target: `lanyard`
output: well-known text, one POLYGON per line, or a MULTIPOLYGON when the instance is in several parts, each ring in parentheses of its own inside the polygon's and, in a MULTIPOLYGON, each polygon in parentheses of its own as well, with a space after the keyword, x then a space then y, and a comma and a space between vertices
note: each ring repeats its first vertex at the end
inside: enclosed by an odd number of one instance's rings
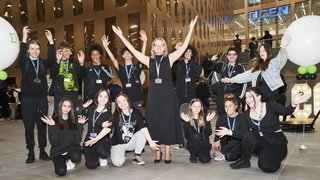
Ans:
POLYGON ((230 120, 228 114, 227 116, 228 126, 231 131, 234 131, 235 127, 236 117, 238 114, 234 117, 233 123, 231 128, 231 125, 230 120))
POLYGON ((65 62, 63 59, 62 63, 65 70, 66 74, 68 74, 69 63, 69 59, 68 58, 65 62))
POLYGON ((129 65, 126 65, 125 64, 125 69, 127 77, 127 81, 129 84, 131 76, 133 72, 133 64, 129 65), (128 67, 129 67, 130 66, 130 68, 128 72, 128 67))
POLYGON ((188 79, 191 65, 190 63, 188 67, 188 64, 185 64, 186 72, 186 76, 188 79))
POLYGON ((193 119, 194 123, 194 128, 199 134, 200 132, 200 128, 197 124, 197 119, 193 119))
POLYGON ((232 76, 233 72, 234 66, 233 66, 229 64, 228 65, 228 77, 230 78, 232 76))
POLYGON ((131 112, 128 119, 128 123, 125 118, 124 113, 121 113, 122 119, 125 126, 128 132, 131 121, 131 112))
POLYGON ((36 74, 37 79, 38 78, 39 68, 39 59, 36 60, 37 64, 36 66, 35 63, 34 63, 32 59, 31 61, 33 66, 36 74))
POLYGON ((250 118, 253 124, 257 126, 258 127, 259 135, 260 133, 260 127, 261 119, 263 111, 263 104, 261 101, 261 106, 259 114, 259 120, 260 121, 256 122, 251 118, 250 118))
POLYGON ((96 111, 98 113, 96 110, 94 111, 93 116, 93 128, 92 132, 94 133, 95 122, 99 119, 100 116, 106 108, 104 108, 96 117, 96 111))
POLYGON ((163 59, 163 55, 160 60, 160 61, 159 65, 156 59, 156 68, 157 76, 159 79, 160 66, 163 59))
POLYGON ((98 72, 94 67, 93 65, 92 68, 99 79, 101 70, 98 65, 98 72))

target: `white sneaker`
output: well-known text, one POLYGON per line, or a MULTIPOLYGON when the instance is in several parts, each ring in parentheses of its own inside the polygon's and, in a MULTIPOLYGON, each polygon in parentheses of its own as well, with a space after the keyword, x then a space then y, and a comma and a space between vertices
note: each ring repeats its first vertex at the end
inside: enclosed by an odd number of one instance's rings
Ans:
POLYGON ((224 155, 220 156, 216 156, 214 157, 214 161, 216 161, 220 162, 225 160, 225 159, 224 155))
POLYGON ((108 163, 107 159, 103 159, 99 158, 100 167, 101 165, 103 167, 108 165, 108 163))
POLYGON ((173 144, 173 148, 174 150, 178 150, 183 147, 179 144, 175 144, 174 146, 173 144))
POLYGON ((71 170, 75 168, 75 163, 73 163, 70 159, 66 162, 67 169, 68 170, 66 171, 71 170))
POLYGON ((140 165, 138 166, 143 165, 145 164, 145 163, 141 157, 137 155, 135 156, 134 157, 134 158, 132 162, 135 164, 140 165))

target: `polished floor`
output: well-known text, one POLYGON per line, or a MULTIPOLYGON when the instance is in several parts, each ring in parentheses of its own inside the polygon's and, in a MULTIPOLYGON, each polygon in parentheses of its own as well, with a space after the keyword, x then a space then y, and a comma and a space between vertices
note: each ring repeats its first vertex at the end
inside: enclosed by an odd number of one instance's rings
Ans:
MULTIPOLYGON (((110 162, 107 167, 100 167, 95 170, 86 169, 84 165, 84 157, 81 162, 74 170, 68 171, 64 179, 90 179, 94 180, 96 179, 133 180, 137 179, 142 180, 146 179, 151 180, 159 180, 164 179, 169 180, 173 179, 178 180, 199 179, 219 179, 230 180, 235 179, 239 180, 243 179, 248 180, 248 179, 271 180, 275 179, 288 180, 300 179, 307 180, 316 180, 320 179, 320 138, 319 134, 320 123, 316 122, 316 131, 312 133, 306 133, 304 137, 301 133, 290 132, 285 133, 289 141, 287 158, 283 162, 281 169, 275 173, 267 174, 258 169, 257 164, 257 158, 253 157, 251 161, 252 167, 239 170, 233 170, 229 168, 229 162, 216 162, 212 161, 207 164, 191 164, 188 159, 190 154, 184 149, 172 150, 172 158, 173 160, 171 164, 166 164, 162 161, 159 165, 153 163, 154 156, 150 148, 146 145, 145 152, 142 156, 147 163, 143 166, 139 166, 132 164, 132 153, 127 153, 127 160, 123 167, 113 167, 110 162), (302 144, 306 145, 307 149, 302 151, 298 149, 302 144)), ((25 164, 26 154, 23 124, 21 121, 2 121, 0 123, 0 180, 8 179, 13 180, 30 179, 35 180, 39 179, 43 180, 48 179, 61 179, 54 174, 52 161, 46 162, 38 159, 32 164, 25 164)), ((38 155, 38 150, 35 154, 38 155)), ((49 146, 47 149, 49 153, 49 146)))

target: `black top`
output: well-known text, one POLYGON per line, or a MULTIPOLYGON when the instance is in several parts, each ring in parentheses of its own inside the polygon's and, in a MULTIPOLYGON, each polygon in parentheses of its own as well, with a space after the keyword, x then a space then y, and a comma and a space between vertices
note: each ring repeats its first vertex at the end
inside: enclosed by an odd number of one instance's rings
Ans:
POLYGON ((195 98, 196 96, 196 81, 199 76, 200 75, 202 70, 200 66, 195 63, 194 59, 190 59, 187 64, 183 60, 177 61, 176 62, 173 66, 173 70, 175 74, 176 78, 176 90, 179 101, 179 103, 189 103, 191 99, 195 98), (186 79, 189 78, 191 79, 186 79))
MULTIPOLYGON (((100 114, 99 112, 95 112, 95 110, 94 108, 90 108, 88 112, 88 128, 86 136, 84 141, 86 141, 90 140, 90 133, 97 133, 97 135, 102 131, 103 127, 102 128, 102 123, 106 121, 112 121, 112 117, 109 111, 104 112, 100 114), (94 119, 96 119, 95 123, 93 123, 94 119)), ((100 141, 104 139, 104 140, 109 139, 110 139, 110 135, 108 133, 107 135, 103 137, 100 141)), ((113 123, 109 128, 112 129, 113 127, 113 123)))
POLYGON ((46 76, 48 68, 50 68, 56 61, 56 54, 54 45, 49 45, 47 56, 47 60, 40 58, 39 59, 39 65, 38 65, 36 60, 33 61, 34 65, 39 68, 38 77, 39 78, 41 82, 39 83, 35 83, 36 75, 35 69, 29 57, 27 56, 28 52, 28 45, 25 43, 21 43, 19 55, 18 59, 19 67, 22 73, 21 86, 21 90, 22 96, 35 97, 46 97, 47 95, 48 85, 46 76))
POLYGON ((99 65, 90 65, 92 66, 86 68, 86 74, 84 78, 83 77, 84 87, 84 102, 85 102, 90 99, 94 99, 95 96, 98 91, 103 88, 107 88, 108 81, 110 81, 112 77, 111 69, 110 69, 109 65, 103 64, 99 65))
MULTIPOLYGON (((289 106, 285 107, 277 103, 273 102, 267 102, 266 105, 266 113, 265 115, 260 122, 260 130, 262 133, 264 138, 268 143, 275 144, 287 144, 287 140, 283 133, 284 132, 274 132, 279 130, 280 128, 279 119, 279 115, 287 116, 293 113, 295 109, 291 104, 289 106)), ((245 120, 246 120, 248 125, 248 129, 251 131, 257 132, 258 134, 258 126, 254 124, 260 121, 254 121, 256 120, 250 118, 250 109, 249 109, 245 111, 244 116, 245 120)))
POLYGON ((260 73, 257 79, 256 87, 260 89, 263 96, 264 101, 271 102, 275 102, 277 99, 279 95, 279 89, 277 89, 273 91, 271 90, 265 81, 261 74, 260 73))
POLYGON ((183 123, 184 131, 185 138, 187 139, 193 134, 198 133, 196 134, 201 134, 202 138, 206 140, 209 140, 209 136, 212 134, 212 130, 210 121, 206 121, 205 119, 205 126, 203 127, 198 127, 198 123, 197 119, 192 119, 195 123, 194 122, 194 126, 191 126, 190 122, 185 122, 183 123))
MULTIPOLYGON (((247 129, 248 125, 245 123, 247 123, 242 114, 238 113, 239 114, 235 117, 228 117, 229 116, 227 114, 223 114, 219 116, 216 122, 216 130, 220 129, 220 127, 225 127, 232 131, 233 133, 231 137, 233 139, 241 140, 243 135, 248 128, 247 129), (228 122, 228 118, 229 118, 229 124, 228 122)), ((219 136, 215 135, 214 140, 215 142, 219 140, 220 139, 219 136)))
POLYGON ((141 112, 133 108, 133 110, 131 113, 131 117, 124 114, 120 114, 120 116, 115 117, 114 122, 114 131, 112 139, 112 145, 122 144, 125 143, 123 138, 125 137, 123 136, 128 136, 132 137, 132 135, 141 129, 146 127, 145 121, 142 118, 141 112), (124 116, 124 120, 123 118, 124 116))
MULTIPOLYGON (((59 129, 61 128, 56 125, 50 126, 49 124, 48 132, 50 144, 52 145, 50 152, 51 159, 52 158, 53 158, 64 153, 69 151, 73 149, 79 149, 79 151, 81 147, 80 144, 82 140, 83 128, 83 124, 79 124, 77 125, 77 129, 73 130, 74 129, 70 130, 67 128, 67 123, 64 124, 64 129, 59 129)), ((66 122, 68 121, 63 121, 66 122)))
POLYGON ((201 99, 203 98, 207 98, 211 97, 210 88, 209 90, 208 84, 204 82, 200 82, 196 87, 196 94, 197 98, 201 99))
POLYGON ((124 66, 119 64, 119 70, 117 70, 117 72, 121 81, 123 93, 127 94, 128 96, 132 102, 141 101, 143 96, 142 93, 142 87, 140 79, 140 75, 142 70, 140 67, 140 66, 139 62, 138 64, 124 65, 124 66), (125 85, 130 83, 131 87, 125 85), (129 74, 129 78, 128 76, 129 74))

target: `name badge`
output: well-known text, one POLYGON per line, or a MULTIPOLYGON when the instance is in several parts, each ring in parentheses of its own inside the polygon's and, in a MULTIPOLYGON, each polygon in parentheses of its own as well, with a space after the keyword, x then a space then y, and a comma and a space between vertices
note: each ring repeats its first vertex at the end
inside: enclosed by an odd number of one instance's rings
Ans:
POLYGON ((126 88, 130 88, 132 86, 131 83, 127 83, 126 86, 126 88))
POLYGON ((101 79, 97 79, 96 82, 98 84, 102 84, 102 80, 101 79))
POLYGON ((260 131, 259 134, 262 138, 263 134, 262 131, 261 133, 260 131))
POLYGON ((70 79, 68 78, 64 78, 64 82, 70 82, 70 79))
POLYGON ((185 82, 191 82, 191 78, 185 78, 185 82))
POLYGON ((90 137, 92 138, 96 138, 97 137, 97 133, 90 133, 90 137))
POLYGON ((161 84, 162 83, 162 79, 160 78, 156 78, 155 81, 156 84, 161 84))

